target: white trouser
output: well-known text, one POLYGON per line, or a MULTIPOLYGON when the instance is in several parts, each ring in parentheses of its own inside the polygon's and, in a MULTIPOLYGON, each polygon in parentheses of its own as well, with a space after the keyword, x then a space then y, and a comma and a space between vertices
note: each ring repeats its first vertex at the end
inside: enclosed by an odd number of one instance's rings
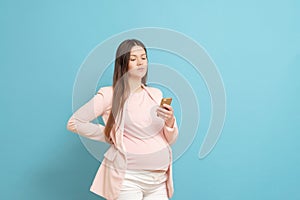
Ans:
POLYGON ((144 171, 138 170, 140 171, 127 170, 125 174, 124 180, 122 186, 118 200, 168 200, 166 186, 166 176, 165 172, 160 172, 144 171))

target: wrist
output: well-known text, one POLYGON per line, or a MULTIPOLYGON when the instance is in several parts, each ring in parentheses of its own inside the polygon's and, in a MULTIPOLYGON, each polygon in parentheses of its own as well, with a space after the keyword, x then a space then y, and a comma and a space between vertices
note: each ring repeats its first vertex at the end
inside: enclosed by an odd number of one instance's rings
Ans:
POLYGON ((174 116, 170 119, 165 121, 165 125, 171 128, 173 128, 175 120, 174 116))

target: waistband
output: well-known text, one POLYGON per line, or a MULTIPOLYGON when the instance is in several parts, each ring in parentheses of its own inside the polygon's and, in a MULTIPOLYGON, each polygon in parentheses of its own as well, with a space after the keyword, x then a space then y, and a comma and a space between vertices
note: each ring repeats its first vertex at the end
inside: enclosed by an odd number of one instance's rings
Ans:
POLYGON ((166 181, 167 177, 166 171, 162 170, 129 170, 127 169, 125 173, 125 179, 140 181, 144 183, 153 184, 159 184, 166 181))

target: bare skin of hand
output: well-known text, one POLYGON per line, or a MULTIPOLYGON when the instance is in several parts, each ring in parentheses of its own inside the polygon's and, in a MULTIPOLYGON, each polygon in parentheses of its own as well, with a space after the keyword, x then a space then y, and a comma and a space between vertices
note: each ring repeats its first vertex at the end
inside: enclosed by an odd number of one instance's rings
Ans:
POLYGON ((162 118, 165 122, 165 123, 167 126, 172 128, 174 124, 175 119, 174 116, 174 112, 172 106, 167 104, 163 104, 162 107, 158 107, 157 110, 157 116, 162 118))

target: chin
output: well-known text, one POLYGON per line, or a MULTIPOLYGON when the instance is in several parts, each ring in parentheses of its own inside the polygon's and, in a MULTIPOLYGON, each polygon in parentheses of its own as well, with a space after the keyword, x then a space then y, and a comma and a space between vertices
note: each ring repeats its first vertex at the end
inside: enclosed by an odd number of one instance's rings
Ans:
POLYGON ((130 74, 131 77, 139 78, 143 78, 146 74, 146 72, 137 72, 139 71, 131 73, 130 74))

